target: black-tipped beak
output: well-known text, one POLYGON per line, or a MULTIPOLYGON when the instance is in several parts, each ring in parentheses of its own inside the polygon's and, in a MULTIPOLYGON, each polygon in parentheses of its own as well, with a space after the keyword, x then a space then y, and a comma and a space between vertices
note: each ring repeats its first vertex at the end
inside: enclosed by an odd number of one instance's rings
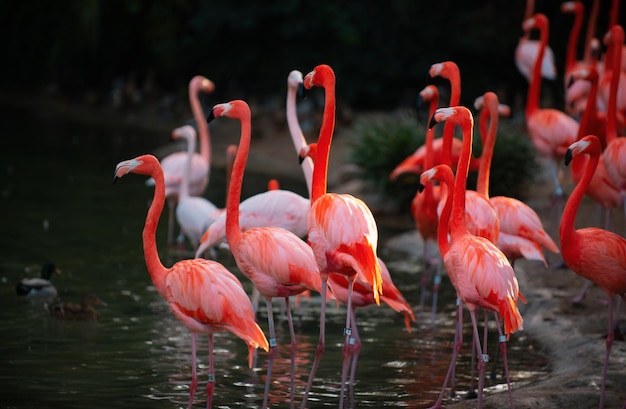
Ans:
POLYGON ((306 99, 308 95, 308 91, 304 86, 302 82, 301 82, 298 84, 297 93, 298 98, 305 99, 306 99))
POLYGON ((429 123, 429 127, 427 128, 432 129, 438 122, 435 118, 434 114, 431 118, 430 122, 429 123))
POLYGON ((568 89, 573 85, 575 81, 573 76, 570 76, 567 86, 568 89))
POLYGON ((298 161, 300 165, 304 162, 305 158, 304 156, 298 154, 298 161))
POLYGON ((113 184, 115 184, 119 178, 118 179, 117 175, 114 175, 114 177, 112 183, 113 184))
POLYGON ((207 123, 209 123, 215 119, 215 116, 213 111, 211 108, 211 110, 207 116, 207 123))
POLYGON ((572 159, 573 159, 572 150, 570 149, 569 148, 566 152, 565 158, 564 162, 565 166, 568 166, 572 159))
POLYGON ((424 186, 421 182, 418 185, 418 190, 421 194, 425 188, 425 184, 424 186))

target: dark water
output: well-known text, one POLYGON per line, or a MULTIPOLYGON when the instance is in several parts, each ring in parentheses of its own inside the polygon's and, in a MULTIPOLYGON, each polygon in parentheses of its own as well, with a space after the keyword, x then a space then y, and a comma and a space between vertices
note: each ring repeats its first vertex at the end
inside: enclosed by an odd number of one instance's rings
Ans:
MULTIPOLYGON (((87 407, 163 408, 186 407, 191 373, 190 333, 175 319, 152 286, 143 261, 141 233, 152 190, 144 185, 144 178, 133 174, 112 185, 113 169, 118 162, 142 154, 168 141, 168 136, 114 126, 98 128, 4 107, 0 209, 2 224, 0 270, 0 376, 2 408, 87 407), (40 263, 52 259, 63 272, 52 279, 63 301, 79 301, 84 292, 94 292, 109 305, 97 308, 102 318, 97 322, 60 322, 49 316, 40 303, 23 302, 14 295, 14 284, 25 275, 37 275, 40 263), (27 267, 36 269, 26 274, 27 267)), ((387 251, 383 244, 381 251, 397 284, 419 317, 410 334, 405 330, 403 317, 385 306, 364 308, 356 314, 363 344, 356 375, 356 383, 347 402, 355 407, 426 407, 436 399, 450 360, 455 302, 449 284, 445 279, 436 326, 431 325, 428 313, 420 315, 417 307, 420 289, 414 263, 403 255, 387 251)), ((247 369, 247 350, 242 341, 227 333, 215 337, 217 381, 213 407, 259 407, 262 401, 267 355, 260 351, 256 369, 247 369)), ((310 407, 337 406, 341 365, 341 350, 345 309, 329 303, 326 349, 311 396, 310 407)), ((297 404, 306 383, 318 337, 319 297, 303 301, 297 316, 296 330, 298 343, 296 383, 297 404)), ((546 359, 523 333, 513 336, 508 349, 513 381, 518 384, 546 376, 546 359)), ((287 407, 289 378, 288 331, 284 320, 277 325, 279 352, 274 368, 270 400, 271 407, 287 407)), ((199 383, 194 407, 206 406, 205 386, 208 369, 206 337, 199 337, 199 383)), ((469 342, 465 345, 458 367, 458 390, 464 392, 469 384, 469 342)), ((223 205, 224 171, 212 170, 210 200, 223 205)), ((246 174, 244 197, 258 192, 249 186, 264 186, 267 176, 246 174)), ((178 256, 165 252, 165 215, 158 233, 162 260, 169 266, 178 256)), ((305 194, 303 181, 281 179, 281 186, 305 194)), ((231 255, 220 253, 219 261, 236 273, 231 255)), ((265 307, 260 308, 262 327, 267 330, 265 307)), ((494 382, 487 382, 487 386, 502 387, 502 375, 494 382)), ((470 340, 471 330, 466 326, 465 339, 470 340)), ((242 278, 243 285, 250 291, 250 283, 242 278)), ((388 232, 380 225, 382 237, 388 232)))

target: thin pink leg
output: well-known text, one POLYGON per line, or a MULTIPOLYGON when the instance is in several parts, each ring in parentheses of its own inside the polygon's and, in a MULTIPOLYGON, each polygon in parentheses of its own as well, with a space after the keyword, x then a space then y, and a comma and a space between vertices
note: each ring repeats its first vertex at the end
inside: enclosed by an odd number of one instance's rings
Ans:
POLYGON ((212 405, 212 401, 215 385, 214 357, 213 352, 213 334, 209 332, 208 336, 209 342, 208 341, 209 357, 209 369, 208 380, 206 388, 207 398, 207 409, 211 409, 212 405))
POLYGON ((606 350, 604 366, 603 367, 599 409, 604 409, 604 400, 606 384, 606 380, 608 371, 608 364, 611 350, 614 338, 614 328, 613 311, 613 307, 614 297, 610 297, 608 305, 608 319, 609 325, 608 334, 606 338, 606 350))
POLYGON ((290 368, 291 372, 290 383, 290 408, 294 409, 295 405, 294 395, 295 381, 295 358, 297 346, 296 344, 295 333, 292 316, 290 301, 290 297, 285 297, 285 308, 287 317, 291 340, 290 349, 291 367, 290 368))
MULTIPOLYGON (((352 333, 352 325, 351 321, 352 315, 352 296, 354 283, 356 278, 356 274, 348 277, 349 281, 348 286, 348 300, 346 318, 346 323, 344 329, 344 333, 345 337, 344 346, 349 346, 352 333)), ((339 402, 339 408, 343 408, 345 390, 345 386, 349 366, 350 356, 344 350, 342 366, 340 391, 339 402)))
POLYGON ((321 357, 324 353, 325 349, 325 315, 326 303, 327 281, 327 274, 321 274, 322 281, 321 292, 321 302, 320 325, 320 334, 314 360, 302 401, 301 409, 305 409, 307 404, 308 398, 321 357))
MULTIPOLYGON (((500 321, 498 315, 494 311, 494 316, 498 330, 499 336, 499 350, 502 358, 504 369, 508 390, 510 401, 510 405, 511 409, 515 408, 514 407, 511 384, 510 380, 510 376, 508 368, 507 353, 507 338, 503 333, 500 321)), ((495 371, 495 365, 494 368, 495 371)))
MULTIPOLYGON (((454 342, 456 346, 457 342, 459 345, 459 349, 462 342, 462 337, 463 307, 461 301, 457 298, 456 326, 455 329, 454 342)), ((452 362, 451 383, 450 397, 455 397, 456 395, 456 356, 452 362)))
POLYGON ((194 397, 197 385, 197 379, 196 356, 196 334, 192 332, 191 335, 192 359, 192 378, 190 386, 189 398, 188 409, 192 408, 194 397))
POLYGON ((268 319, 269 331, 270 335, 269 344, 270 347, 268 357, 268 365, 267 369, 263 403, 263 408, 267 408, 268 401, 269 395, 269 391, 271 380, 271 376, 274 360, 276 353, 277 343, 275 333, 272 304, 272 300, 266 297, 266 302, 268 319))
POLYGON ((480 336, 478 330, 476 315, 476 311, 470 311, 470 315, 472 322, 476 349, 479 359, 478 361, 479 377, 477 397, 477 409, 482 409, 483 391, 484 385, 486 364, 488 361, 488 356, 486 350, 486 346, 481 347, 480 336))

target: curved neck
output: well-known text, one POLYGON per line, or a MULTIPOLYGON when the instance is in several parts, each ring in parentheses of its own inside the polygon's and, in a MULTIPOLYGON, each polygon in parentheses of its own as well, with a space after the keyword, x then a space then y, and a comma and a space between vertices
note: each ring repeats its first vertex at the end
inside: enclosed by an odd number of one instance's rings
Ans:
POLYGON ((193 135, 185 138, 187 142, 187 154, 186 158, 185 165, 183 172, 181 184, 179 192, 179 200, 189 198, 189 183, 190 175, 192 164, 192 157, 195 151, 196 139, 197 138, 193 135))
POLYGON ((575 219, 581 201, 597 167, 599 160, 599 153, 589 155, 584 172, 580 180, 575 187, 566 203, 563 211, 559 229, 560 238, 562 242, 564 237, 571 237, 575 235, 575 219))
MULTIPOLYGON (((191 84, 197 83, 192 80, 189 87, 189 98, 192 111, 198 130, 198 137, 200 141, 200 154, 207 164, 210 164, 211 158, 211 148, 209 127, 198 97, 199 90, 191 84)), ((210 165, 209 170, 210 172, 210 165)))
MULTIPOLYGON (((451 90, 449 106, 458 106, 460 103, 461 81, 458 66, 450 64, 449 63, 448 68, 449 73, 447 77, 450 82, 450 90, 451 90)), ((451 157, 452 151, 452 140, 454 136, 454 124, 447 121, 444 124, 442 154, 442 163, 451 166, 453 166, 451 157)))
MULTIPOLYGON (((288 127, 296 153, 300 153, 303 147, 307 145, 297 118, 296 101, 296 95, 297 91, 293 86, 288 86, 286 105, 286 111, 288 127)), ((301 165, 310 198, 312 191, 313 165, 313 160, 308 157, 302 161, 301 165)))
POLYGON ((453 199, 452 212, 451 216, 452 220, 451 232, 467 232, 465 221, 465 196, 470 157, 471 157, 473 134, 473 119, 469 118, 458 125, 462 127, 463 142, 455 177, 454 185, 454 189, 452 193, 453 199))
POLYGON ((241 133, 240 140, 232 170, 226 206, 226 238, 232 252, 236 252, 236 244, 240 239, 242 234, 240 229, 239 216, 239 210, 244 172, 248 156, 251 136, 251 120, 249 114, 240 117, 241 129, 241 133))
POLYGON ((527 0, 526 2, 526 6, 525 10, 524 19, 525 20, 531 17, 533 17, 532 16, 534 12, 535 1, 533 0, 527 0))
POLYGON ((333 84, 324 86, 325 92, 325 103, 322 123, 317 144, 317 154, 313 174, 311 197, 311 204, 318 198, 326 193, 326 189, 328 166, 330 147, 332 140, 335 122, 335 112, 336 106, 334 82, 333 84))
POLYGON ((442 185, 442 195, 446 195, 440 199, 445 200, 443 208, 439 218, 437 236, 438 244, 441 256, 444 257, 450 251, 450 246, 448 236, 452 206, 452 196, 451 194, 454 181, 451 169, 447 166, 447 171, 441 172, 441 176, 439 179, 442 185))
POLYGON ((592 59, 592 49, 591 44, 592 40, 596 35, 596 27, 597 19, 599 11, 599 0, 593 0, 592 6, 588 18, 587 23, 587 27, 584 47, 584 60, 586 63, 590 63, 592 59))
POLYGON ((155 288, 165 297, 164 292, 166 287, 165 282, 168 270, 163 265, 159 257, 156 241, 156 232, 158 223, 164 206, 165 198, 165 185, 163 173, 157 162, 149 175, 155 180, 155 188, 152 202, 148 211, 142 235, 145 262, 155 288))
POLYGON ((581 116, 578 129, 577 140, 581 139, 585 136, 594 132, 590 128, 592 121, 597 115, 597 103, 598 81, 599 79, 597 73, 589 76, 587 80, 590 82, 590 87, 586 102, 585 110, 581 116))
POLYGON ((484 126, 483 121, 489 120, 489 126, 484 135, 483 148, 479 167, 477 185, 476 191, 480 194, 489 199, 489 188, 490 170, 497 133, 499 117, 499 113, 496 106, 495 108, 489 108, 485 107, 481 113, 480 124, 481 122, 481 133, 484 126))
POLYGON ((582 3, 576 3, 573 10, 574 14, 574 22, 570 34, 568 42, 565 65, 565 70, 568 71, 572 69, 576 63, 576 55, 579 38, 580 31, 582 26, 583 16, 583 7, 582 3))
MULTIPOLYGON (((427 126, 425 142, 425 148, 424 169, 427 170, 433 167, 433 147, 435 131, 435 127, 430 128, 427 126)), ((438 107, 438 97, 434 96, 430 99, 429 110, 429 114, 428 119, 432 118, 435 112, 438 107)))
POLYGON ((542 24, 538 27, 540 31, 540 47, 535 61, 527 98, 526 111, 526 118, 530 117, 539 107, 539 103, 542 77, 541 76, 541 66, 548 40, 548 27, 542 24))
MULTIPOLYGON (((623 31, 619 30, 612 30, 610 41, 609 50, 606 54, 611 56, 612 60, 607 62, 610 66, 611 73, 608 105, 607 109, 606 136, 606 143, 608 144, 618 137, 616 120, 617 118, 617 97, 621 73, 622 44, 624 39, 623 31)), ((607 64, 607 72, 609 68, 607 64)))
POLYGON ((621 0, 613 0, 612 3, 609 16, 609 26, 608 24, 609 29, 615 25, 618 24, 619 18, 619 11, 620 1, 623 1, 621 0))

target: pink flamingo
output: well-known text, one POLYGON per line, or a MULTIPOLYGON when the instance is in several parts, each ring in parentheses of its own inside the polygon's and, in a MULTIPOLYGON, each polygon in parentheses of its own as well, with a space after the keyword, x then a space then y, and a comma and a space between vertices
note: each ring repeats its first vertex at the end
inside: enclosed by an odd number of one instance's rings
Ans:
MULTIPOLYGON (((198 96, 198 92, 212 93, 215 88, 214 83, 201 75, 196 75, 189 82, 189 98, 192 111, 196 124, 200 141, 200 154, 193 154, 189 183, 189 192, 191 196, 203 196, 209 181, 211 150, 210 135, 198 96)), ((187 160, 187 155, 185 151, 171 153, 160 161, 165 177, 166 189, 165 193, 169 208, 168 235, 168 247, 173 244, 175 209, 178 200, 179 190, 187 160)), ((154 181, 150 179, 145 184, 154 185, 154 181)))
MULTIPOLYGON (((335 96, 335 74, 330 66, 323 64, 316 67, 304 77, 304 88, 309 89, 315 86, 324 88, 326 97, 322 122, 317 146, 318 152, 313 172, 311 204, 308 221, 308 239, 316 258, 322 282, 322 293, 320 327, 320 336, 313 365, 304 395, 302 409, 306 407, 308 396, 320 359, 325 347, 325 295, 329 273, 347 274, 349 282, 345 332, 345 344, 348 344, 352 330, 351 319, 353 285, 357 276, 371 285, 375 302, 379 305, 383 282, 381 268, 377 260, 376 252, 378 233, 375 220, 370 210, 364 202, 350 195, 330 193, 326 192, 329 153, 334 130, 336 101, 335 96)), ((347 356, 343 356, 341 389, 339 400, 339 407, 343 406, 344 393, 348 367, 347 356)))
MULTIPOLYGON (((556 79, 557 75, 554 60, 555 62, 554 54, 551 48, 547 47, 545 52, 540 56, 539 54, 540 42, 536 40, 530 40, 530 32, 526 32, 520 37, 514 53, 516 66, 521 74, 530 82, 532 78, 533 67, 538 58, 541 62, 541 68, 540 72, 543 77, 552 80, 556 79)), ((533 16, 535 0, 527 0, 523 21, 533 16)))
MULTIPOLYGON (((268 189, 268 191, 249 197, 242 202, 240 208, 240 220, 242 231, 255 227, 272 226, 285 228, 303 239, 307 234, 307 218, 310 207, 310 201, 300 195, 290 191, 279 189, 272 190, 268 189)), ((294 70, 287 76, 288 89, 286 103, 287 121, 293 143, 297 153, 307 144, 299 125, 296 110, 296 97, 298 90, 302 85, 303 78, 300 71, 294 70)), ((226 218, 224 214, 216 220, 204 233, 196 253, 197 258, 226 239, 226 218)), ((313 164, 311 159, 303 159, 301 165, 309 193, 311 189, 312 172, 313 164)))
POLYGON ((540 72, 541 68, 540 61, 543 57, 548 40, 549 24, 547 17, 543 14, 539 13, 524 21, 522 26, 525 33, 533 29, 538 29, 540 33, 540 43, 538 60, 535 64, 528 91, 526 110, 526 124, 529 135, 539 155, 550 160, 554 186, 555 186, 553 207, 559 216, 564 193, 561 184, 557 165, 563 157, 569 145, 575 141, 579 123, 562 111, 551 108, 539 109, 541 79, 540 72))
POLYGON ((263 408, 267 406, 272 368, 277 346, 272 309, 272 300, 275 296, 284 298, 291 337, 291 406, 294 406, 294 383, 296 342, 290 306, 289 297, 310 290, 321 291, 321 282, 316 261, 312 248, 289 230, 275 227, 257 227, 241 232, 239 217, 240 200, 244 171, 249 151, 251 134, 251 117, 249 105, 240 99, 229 102, 215 105, 206 121, 221 117, 226 117, 239 120, 241 124, 241 137, 232 172, 226 211, 226 231, 228 244, 239 268, 243 274, 251 280, 258 291, 266 300, 270 338, 270 349, 265 388, 263 408))
POLYGON ((151 176, 155 181, 155 190, 153 199, 147 214, 145 225, 142 235, 145 260, 152 281, 159 294, 166 300, 171 311, 191 332, 192 356, 192 378, 188 408, 191 408, 197 384, 196 359, 196 334, 207 334, 209 339, 209 381, 207 385, 207 408, 211 408, 215 381, 213 353, 213 333, 227 330, 241 338, 248 346, 249 352, 248 365, 252 367, 253 352, 257 347, 268 351, 268 342, 262 330, 256 323, 251 303, 241 284, 233 274, 218 262, 201 259, 182 260, 176 263, 170 268, 165 268, 159 258, 156 243, 156 228, 165 203, 165 183, 163 171, 157 159, 151 155, 144 155, 133 159, 121 162, 116 166, 114 181, 129 173, 151 176))
POLYGON ((565 109, 570 115, 577 116, 581 114, 584 108, 589 93, 590 83, 583 81, 575 81, 571 82, 572 72, 577 69, 588 66, 590 62, 588 59, 576 60, 576 55, 581 27, 582 27, 585 10, 584 4, 580 1, 567 1, 560 4, 562 13, 574 13, 574 22, 570 34, 567 47, 564 73, 565 99, 566 100, 565 109))
POLYGON ((189 192, 189 182, 190 174, 193 162, 192 158, 195 151, 196 139, 196 131, 190 124, 174 129, 172 136, 175 139, 181 138, 187 140, 187 162, 184 169, 181 183, 179 188, 178 203, 176 207, 176 218, 183 232, 191 242, 194 249, 198 246, 199 241, 205 229, 212 224, 223 211, 204 197, 195 196, 191 196, 189 192))
MULTIPOLYGON (((481 358, 479 364, 478 408, 482 408, 482 394, 486 364, 486 342, 481 345, 476 318, 476 308, 497 312, 503 318, 506 337, 522 328, 523 320, 516 306, 517 301, 520 296, 518 285, 513 269, 504 254, 489 240, 472 234, 468 231, 465 221, 466 182, 473 135, 473 119, 470 111, 463 106, 438 109, 430 122, 433 127, 435 122, 448 121, 460 125, 462 129, 464 147, 457 170, 452 197, 447 199, 440 217, 438 232, 438 240, 442 256, 451 281, 457 292, 458 298, 468 307, 472 321, 476 351, 481 358), (447 235, 448 230, 450 234, 449 243, 447 235)), ((460 336, 440 395, 434 407, 440 407, 447 382, 453 370, 460 343, 460 336)), ((443 169, 448 169, 441 172, 449 172, 447 182, 451 180, 451 171, 448 167, 440 165, 422 175, 424 179, 432 178, 443 169)), ((508 373, 505 356, 505 369, 508 373)))
POLYGON ((497 245, 514 265, 515 259, 523 257, 529 259, 539 260, 547 265, 541 249, 543 247, 554 253, 560 253, 556 244, 544 229, 539 216, 532 208, 525 203, 515 198, 503 196, 489 197, 489 184, 491 163, 496 139, 500 114, 508 115, 509 108, 499 103, 498 96, 492 92, 487 92, 475 100, 475 107, 481 110, 480 125, 483 138, 483 148, 477 184, 477 193, 488 199, 495 210, 499 221, 500 229, 497 245), (485 121, 489 118, 489 126, 487 131, 485 121))
POLYGON ((599 407, 603 409, 609 358, 614 336, 613 301, 615 295, 619 295, 622 299, 626 299, 626 239, 616 234, 606 230, 594 227, 575 229, 575 219, 580 203, 600 159, 601 145, 597 137, 589 135, 570 145, 565 158, 566 165, 574 158, 579 155, 585 155, 589 157, 585 171, 582 177, 571 194, 565 206, 560 225, 560 238, 564 261, 571 270, 602 288, 610 298, 608 305, 608 318, 609 326, 606 341, 606 352, 603 370, 599 407))

